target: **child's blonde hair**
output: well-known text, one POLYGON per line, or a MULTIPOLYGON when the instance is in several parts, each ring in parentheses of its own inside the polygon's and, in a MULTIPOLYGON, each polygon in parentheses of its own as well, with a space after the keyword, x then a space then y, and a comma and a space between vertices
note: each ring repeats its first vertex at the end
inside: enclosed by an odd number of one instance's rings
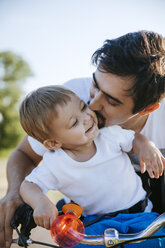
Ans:
POLYGON ((76 94, 73 93, 73 92, 66 88, 61 86, 49 86, 45 87, 41 87, 27 95, 25 99, 23 101, 20 107, 19 114, 20 118, 20 122, 23 128, 28 135, 31 136, 36 139, 42 143, 47 139, 51 137, 51 124, 53 117, 57 117, 58 116, 57 109, 57 105, 63 105, 67 104, 67 102, 71 100, 71 96, 76 94))

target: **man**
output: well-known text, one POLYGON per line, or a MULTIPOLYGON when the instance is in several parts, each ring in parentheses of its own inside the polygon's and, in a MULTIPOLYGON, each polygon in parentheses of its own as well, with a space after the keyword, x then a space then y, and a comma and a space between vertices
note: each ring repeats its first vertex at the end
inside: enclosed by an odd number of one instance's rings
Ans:
MULTIPOLYGON (((74 84, 75 80, 69 81, 66 85, 80 96, 85 92, 84 100, 89 100, 89 91, 90 85, 92 82, 90 93, 92 99, 90 107, 97 112, 101 126, 118 124, 127 129, 131 129, 137 132, 141 132, 154 142, 161 151, 165 150, 165 134, 164 130, 165 122, 165 102, 162 100, 165 95, 165 39, 160 35, 153 32, 142 31, 140 32, 130 33, 113 40, 107 40, 102 47, 95 52, 92 58, 93 63, 98 67, 93 75, 93 81, 90 79, 80 79, 78 84, 74 84)), ((9 185, 7 195, 1 200, 0 211, 1 215, 0 222, 0 247, 9 247, 11 242, 12 229, 10 227, 10 222, 15 210, 22 202, 18 194, 20 184, 26 175, 30 173, 32 169, 38 165, 42 158, 43 153, 42 146, 34 142, 31 142, 32 148, 26 136, 19 146, 15 150, 9 159, 7 172, 9 185)), ((162 165, 157 169, 148 168, 146 163, 146 168, 151 178, 155 177, 158 178, 164 169, 162 165)), ((160 212, 165 210, 163 199, 164 191, 161 191, 161 202, 162 206, 159 205, 160 212)), ((159 179, 158 184, 164 184, 163 175, 159 179)), ((153 181, 158 179, 151 179, 154 185, 153 181)))

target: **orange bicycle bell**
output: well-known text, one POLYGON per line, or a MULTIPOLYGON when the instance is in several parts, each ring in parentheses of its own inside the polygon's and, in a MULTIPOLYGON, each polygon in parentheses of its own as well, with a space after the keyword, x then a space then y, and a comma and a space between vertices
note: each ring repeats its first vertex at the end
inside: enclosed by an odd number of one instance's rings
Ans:
POLYGON ((80 219, 79 218, 81 215, 83 211, 82 207, 78 205, 74 204, 65 204, 62 209, 62 210, 64 214, 57 217, 52 223, 50 230, 51 236, 54 242, 58 244, 60 246, 65 248, 69 247, 73 247, 79 244, 83 238, 84 236, 84 226, 80 219))

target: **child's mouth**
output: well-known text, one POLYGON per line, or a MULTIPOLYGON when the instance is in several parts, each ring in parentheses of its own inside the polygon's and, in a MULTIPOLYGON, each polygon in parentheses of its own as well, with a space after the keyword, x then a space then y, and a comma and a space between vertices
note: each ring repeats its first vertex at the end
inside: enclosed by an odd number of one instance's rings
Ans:
POLYGON ((86 133, 90 132, 90 130, 91 132, 93 128, 95 124, 94 125, 94 121, 92 125, 89 129, 87 129, 86 133))

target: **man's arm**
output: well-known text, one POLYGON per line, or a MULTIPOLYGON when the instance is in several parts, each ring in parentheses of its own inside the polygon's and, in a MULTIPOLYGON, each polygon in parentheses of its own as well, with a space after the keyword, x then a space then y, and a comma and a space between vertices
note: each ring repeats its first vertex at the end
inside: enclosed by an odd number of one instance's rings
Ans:
POLYGON ((25 136, 25 137, 20 144, 13 152, 10 157, 8 161, 7 168, 8 189, 8 191, 18 192, 19 194, 20 185, 24 179, 26 175, 27 175, 39 164, 42 159, 42 157, 36 154, 32 149, 27 139, 27 136, 25 136))
POLYGON ((12 239, 12 228, 10 227, 10 223, 16 209, 22 202, 22 200, 19 194, 19 192, 20 186, 26 175, 28 175, 32 170, 34 168, 38 165, 42 158, 33 151, 28 141, 26 136, 22 141, 18 147, 14 150, 9 159, 7 165, 7 172, 8 188, 7 193, 4 198, 0 201, 0 248, 5 247, 10 247, 12 239))

